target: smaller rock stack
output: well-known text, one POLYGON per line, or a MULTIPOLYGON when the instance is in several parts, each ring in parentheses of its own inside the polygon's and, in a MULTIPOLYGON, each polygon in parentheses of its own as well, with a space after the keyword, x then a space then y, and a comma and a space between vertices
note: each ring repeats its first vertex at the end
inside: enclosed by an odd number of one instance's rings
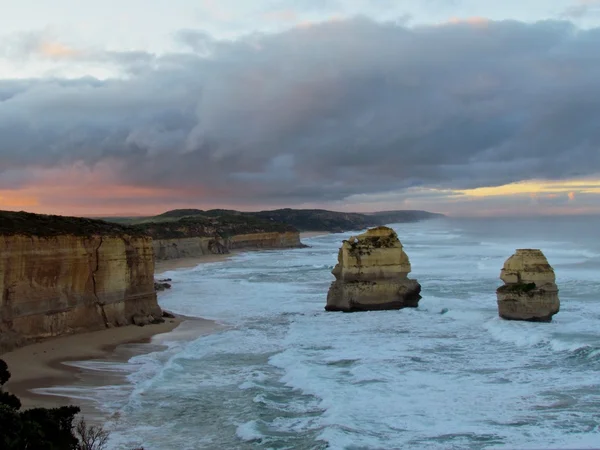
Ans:
POLYGON ((337 278, 331 285, 328 293, 326 311, 343 311, 347 312, 372 310, 399 309, 406 307, 417 307, 420 299, 421 286, 416 280, 408 279, 407 275, 411 270, 410 262, 396 233, 389 227, 378 227, 343 242, 338 255, 338 263, 331 273, 337 278))
POLYGON ((555 283, 555 272, 540 249, 518 249, 514 255, 507 259, 499 276, 505 284, 497 289, 497 299, 499 314, 503 319, 539 322, 550 322, 553 315, 559 312, 560 304, 558 296, 558 289, 555 283))

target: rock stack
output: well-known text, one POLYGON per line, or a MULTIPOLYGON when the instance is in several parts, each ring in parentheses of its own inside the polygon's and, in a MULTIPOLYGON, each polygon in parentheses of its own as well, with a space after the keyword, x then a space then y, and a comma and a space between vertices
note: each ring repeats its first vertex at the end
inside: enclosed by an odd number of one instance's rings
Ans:
POLYGON ((497 300, 500 318, 510 320, 519 320, 539 322, 550 322, 554 314, 558 313, 560 306, 554 271, 541 251, 537 249, 518 249, 514 255, 507 259, 501 272, 500 277, 505 284, 497 289, 497 300))
POLYGON ((331 273, 337 278, 331 285, 328 293, 326 311, 343 311, 347 312, 372 310, 399 309, 406 307, 417 307, 420 299, 421 286, 416 280, 408 279, 407 275, 411 270, 410 262, 396 233, 388 227, 378 227, 344 241, 338 255, 338 263, 331 273))

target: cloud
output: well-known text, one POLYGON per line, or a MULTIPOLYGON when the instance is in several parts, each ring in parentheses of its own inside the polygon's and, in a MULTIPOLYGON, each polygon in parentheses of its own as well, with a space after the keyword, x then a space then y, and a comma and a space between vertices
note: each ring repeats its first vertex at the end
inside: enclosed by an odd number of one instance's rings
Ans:
POLYGON ((66 58, 75 56, 79 53, 76 50, 65 45, 57 42, 42 42, 39 47, 39 51, 42 55, 47 56, 51 58, 66 58))
POLYGON ((47 31, 40 32, 17 33, 3 37, 0 46, 0 58, 3 57, 15 60, 25 60, 33 58, 60 59, 68 59, 82 56, 82 52, 75 48, 62 42, 53 34, 47 31))
POLYGON ((486 26, 491 21, 484 17, 475 16, 473 17, 468 17, 464 18, 460 17, 453 17, 447 20, 444 24, 465 24, 482 27, 486 26))
POLYGON ((575 0, 572 5, 571 5, 564 10, 562 14, 562 17, 570 19, 580 19, 587 16, 592 15, 600 15, 600 0, 575 0))
POLYGON ((372 194, 418 188, 456 190, 502 185, 528 179, 565 179, 600 173, 600 97, 600 62, 595 56, 600 45, 600 29, 582 30, 565 21, 546 21, 529 24, 513 21, 473 21, 414 27, 357 18, 323 23, 278 33, 249 35, 236 40, 217 40, 199 31, 185 30, 177 36, 183 52, 160 55, 136 52, 79 51, 69 57, 80 63, 115 66, 123 73, 120 78, 101 81, 90 78, 72 80, 50 79, 0 81, 0 179, 19 172, 22 185, 31 170, 51 170, 82 163, 93 171, 99 164, 112 163, 112 184, 181 191, 188 198, 252 205, 294 205, 313 201, 338 202, 360 194, 372 194))

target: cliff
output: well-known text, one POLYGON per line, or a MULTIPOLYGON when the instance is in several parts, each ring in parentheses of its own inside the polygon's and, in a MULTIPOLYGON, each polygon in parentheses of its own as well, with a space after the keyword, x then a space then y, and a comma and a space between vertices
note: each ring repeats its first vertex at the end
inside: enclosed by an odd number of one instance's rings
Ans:
POLYGON ((549 264, 544 254, 539 249, 518 249, 515 254, 506 260, 500 274, 500 278, 506 284, 497 289, 497 303, 500 317, 509 320, 519 320, 541 322, 550 322, 555 314, 559 312, 560 306, 558 295, 558 289, 555 283, 555 274, 553 269, 549 264))
POLYGON ((87 331, 142 322, 161 320, 162 313, 158 305, 154 288, 154 259, 151 239, 137 230, 95 220, 22 213, 0 212, 0 352, 30 340, 83 331, 87 331))
POLYGON ((385 227, 378 227, 343 242, 338 254, 338 262, 331 273, 337 278, 331 285, 328 293, 326 311, 343 311, 347 312, 388 309, 398 309, 406 307, 417 307, 420 296, 421 287, 418 282, 407 277, 411 270, 410 262, 396 233, 392 229, 385 227))
POLYGON ((184 217, 174 221, 150 222, 133 226, 142 232, 152 236, 155 255, 157 260, 173 259, 211 254, 223 254, 235 249, 269 249, 302 247, 299 234, 295 228, 285 224, 250 217, 225 215, 216 217, 206 217, 202 216, 184 217))

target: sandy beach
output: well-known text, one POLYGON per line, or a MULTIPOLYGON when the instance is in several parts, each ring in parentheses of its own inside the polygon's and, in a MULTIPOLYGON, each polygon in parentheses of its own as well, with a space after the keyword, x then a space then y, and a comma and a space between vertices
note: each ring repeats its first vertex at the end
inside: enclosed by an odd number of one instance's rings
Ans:
POLYGON ((60 397, 35 394, 30 389, 47 387, 72 383, 78 380, 79 370, 61 363, 71 361, 109 358, 118 346, 123 344, 149 342, 154 335, 171 331, 182 323, 182 318, 167 319, 165 323, 140 327, 134 325, 54 338, 39 343, 31 344, 0 356, 8 364, 11 375, 9 382, 4 386, 6 390, 15 394, 21 399, 24 407, 52 407, 70 404, 69 399, 60 397))
POLYGON ((97 386, 120 383, 114 375, 83 370, 65 363, 74 361, 103 360, 125 362, 135 355, 160 350, 164 339, 168 336, 170 340, 189 340, 218 330, 222 327, 212 321, 198 318, 176 317, 161 324, 139 327, 134 325, 79 334, 59 337, 26 346, 0 356, 8 364, 12 379, 3 387, 20 398, 24 408, 41 407, 48 408, 69 405, 78 405, 86 418, 93 421, 99 414, 93 403, 61 396, 36 393, 31 391, 56 386, 69 386, 74 385, 97 386))

